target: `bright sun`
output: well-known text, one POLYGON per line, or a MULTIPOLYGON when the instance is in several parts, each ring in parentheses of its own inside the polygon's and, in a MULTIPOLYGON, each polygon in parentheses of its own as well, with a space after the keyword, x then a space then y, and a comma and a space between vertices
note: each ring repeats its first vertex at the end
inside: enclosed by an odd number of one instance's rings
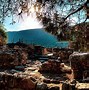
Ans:
POLYGON ((30 9, 31 15, 27 16, 27 14, 22 16, 22 19, 21 17, 17 17, 16 15, 15 19, 16 23, 12 25, 12 24, 9 23, 13 20, 9 17, 10 18, 6 18, 5 25, 5 26, 8 32, 9 31, 18 31, 22 30, 31 29, 42 28, 43 26, 40 21, 38 21, 35 14, 34 13, 34 8, 33 7, 30 9))
POLYGON ((24 14, 24 20, 20 22, 19 30, 31 29, 38 28, 42 28, 42 24, 38 21, 35 14, 35 10, 33 6, 29 9, 30 10, 28 11, 32 13, 28 16, 25 16, 24 14))
POLYGON ((38 28, 42 28, 42 26, 40 22, 35 18, 34 18, 31 16, 27 16, 26 19, 24 19, 21 23, 20 21, 19 30, 31 29, 38 28))

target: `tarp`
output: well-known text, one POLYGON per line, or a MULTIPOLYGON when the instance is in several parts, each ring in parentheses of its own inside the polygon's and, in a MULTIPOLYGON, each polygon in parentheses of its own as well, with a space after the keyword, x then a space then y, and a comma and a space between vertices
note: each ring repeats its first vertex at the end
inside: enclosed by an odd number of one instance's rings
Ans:
POLYGON ((25 30, 17 31, 7 32, 8 39, 8 43, 14 43, 19 42, 19 41, 27 44, 38 45, 43 47, 52 48, 57 47, 61 48, 65 48, 68 47, 68 41, 67 43, 65 42, 59 42, 55 36, 47 32, 43 29, 27 29, 29 30, 25 30))
POLYGON ((69 42, 67 41, 61 41, 56 43, 58 44, 56 46, 59 48, 67 48, 69 46, 69 42))

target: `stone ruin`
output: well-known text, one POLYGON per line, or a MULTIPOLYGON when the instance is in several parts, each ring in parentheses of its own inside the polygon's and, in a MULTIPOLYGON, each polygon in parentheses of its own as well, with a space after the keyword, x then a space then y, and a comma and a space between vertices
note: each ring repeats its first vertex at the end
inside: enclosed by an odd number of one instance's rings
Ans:
POLYGON ((74 53, 72 54, 71 54, 69 59, 70 61, 70 65, 73 70, 74 74, 74 78, 78 80, 82 80, 86 78, 89 78, 89 53, 74 53))
POLYGON ((3 69, 8 68, 12 68, 12 67, 24 64, 26 64, 27 60, 27 55, 24 51, 20 50, 10 49, 12 50, 3 50, 5 51, 1 50, 0 53, 0 67, 5 68, 3 69))
POLYGON ((45 72, 54 73, 52 74, 56 73, 58 74, 65 73, 70 73, 71 75, 72 71, 71 68, 67 66, 63 63, 59 62, 61 61, 55 60, 49 60, 45 62, 44 62, 40 68, 39 71, 41 72, 45 72))
MULTIPOLYGON (((78 86, 79 82, 76 86, 76 80, 86 80, 89 76, 89 53, 75 53, 71 54, 69 58, 71 68, 58 60, 49 60, 42 63, 39 61, 27 61, 27 53, 24 51, 20 49, 20 50, 9 49, 9 50, 0 51, 0 69, 1 67, 0 76, 0 90, 82 90, 80 89, 74 89, 80 87, 78 86), (19 66, 17 70, 16 67, 18 66, 19 66), (24 68, 24 70, 22 69, 24 68), (33 63, 34 62, 36 63, 33 63), (23 68, 22 67, 23 65, 23 68)), ((87 87, 83 87, 85 90, 89 90, 89 86, 88 89, 85 89, 87 87)), ((81 85, 83 85, 82 83, 81 85)))

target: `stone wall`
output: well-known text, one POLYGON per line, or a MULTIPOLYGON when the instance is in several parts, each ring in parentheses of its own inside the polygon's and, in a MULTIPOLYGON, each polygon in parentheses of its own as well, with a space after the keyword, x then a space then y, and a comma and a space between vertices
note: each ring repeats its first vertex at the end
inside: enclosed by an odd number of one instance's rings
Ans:
MULTIPOLYGON (((70 64, 74 72, 74 78, 77 79, 83 79, 84 75, 85 70, 86 71, 89 71, 89 53, 74 53, 71 55, 70 56, 69 60, 70 58, 70 64)), ((87 78, 89 76, 88 74, 87 78)))
POLYGON ((0 50, 0 67, 5 69, 6 68, 10 68, 15 66, 20 65, 26 64, 27 60, 27 53, 25 51, 12 49, 10 50, 4 50, 6 51, 0 50))
POLYGON ((16 75, 7 73, 1 72, 0 73, 0 90, 35 90, 36 82, 37 81, 33 78, 29 76, 21 74, 14 74, 16 75))
POLYGON ((64 73, 72 73, 72 72, 71 68, 67 66, 63 63, 59 62, 61 61, 55 60, 48 60, 48 61, 43 63, 40 68, 39 71, 42 72, 55 73, 61 74, 64 73))

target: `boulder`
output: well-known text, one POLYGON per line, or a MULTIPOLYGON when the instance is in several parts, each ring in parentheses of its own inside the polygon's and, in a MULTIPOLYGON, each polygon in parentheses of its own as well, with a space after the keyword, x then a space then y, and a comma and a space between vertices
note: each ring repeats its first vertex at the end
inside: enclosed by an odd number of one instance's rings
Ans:
POLYGON ((22 89, 27 90, 35 90, 36 83, 35 82, 30 79, 32 78, 23 78, 19 81, 18 86, 19 87, 22 89))
MULTIPOLYGON (((74 74, 74 78, 77 79, 83 79, 84 71, 89 71, 89 53, 75 53, 71 54, 69 58, 71 67, 72 67, 74 74)), ((89 76, 89 75, 88 74, 88 76, 89 76)))
POLYGON ((21 50, 17 50, 13 49, 9 50, 11 49, 7 50, 4 51, 2 49, 0 52, 0 67, 4 69, 11 68, 18 65, 26 65, 27 59, 27 55, 26 51, 25 53, 23 49, 23 51, 21 50))
POLYGON ((55 61, 51 60, 44 62, 41 66, 39 70, 41 72, 47 72, 56 73, 54 72, 59 73, 61 72, 60 69, 60 62, 55 61))
POLYGON ((2 90, 8 90, 9 87, 9 90, 11 89, 12 90, 16 88, 19 88, 15 90, 35 90, 36 86, 36 82, 37 83, 35 79, 35 78, 32 77, 27 75, 20 74, 14 75, 6 73, 0 73, 0 75, 2 79, 2 81, 0 83, 0 88, 4 89, 2 90), (7 88, 8 89, 6 89, 6 88, 7 88))
POLYGON ((63 63, 61 63, 60 66, 62 72, 70 74, 72 73, 72 71, 71 67, 68 66, 63 63))
POLYGON ((39 71, 41 72, 45 72, 49 73, 47 72, 52 73, 60 74, 65 73, 71 73, 72 72, 71 68, 67 66, 63 63, 59 63, 61 62, 57 60, 50 60, 48 61, 43 63, 40 68, 39 71))

